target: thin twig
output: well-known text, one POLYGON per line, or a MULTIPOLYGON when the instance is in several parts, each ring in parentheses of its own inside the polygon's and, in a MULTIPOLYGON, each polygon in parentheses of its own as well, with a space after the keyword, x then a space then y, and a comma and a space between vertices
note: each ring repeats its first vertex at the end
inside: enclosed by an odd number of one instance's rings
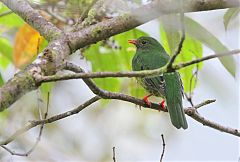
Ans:
POLYGON ((163 144, 162 143, 163 148, 161 156, 160 161, 161 162, 163 161, 164 153, 165 153, 165 149, 166 143, 165 145, 164 135, 162 133, 161 136, 163 144))
POLYGON ((0 14, 0 17, 6 16, 13 13, 13 11, 7 11, 5 12, 0 14))
MULTIPOLYGON (((35 121, 31 121, 31 123, 25 126, 17 131, 7 139, 1 142, 0 141, 0 146, 6 145, 7 144, 11 142, 15 139, 20 135, 37 126, 38 125, 51 123, 70 116, 76 114, 93 103, 102 98, 98 96, 95 96, 86 102, 75 109, 66 112, 61 114, 56 115, 44 120, 35 121)), ((200 118, 200 120, 198 115, 196 115, 196 109, 208 104, 209 104, 215 101, 216 100, 208 100, 199 104, 194 107, 191 107, 184 109, 185 113, 191 117, 204 124, 215 129, 240 137, 240 133, 239 130, 227 127, 222 126, 218 124, 202 118, 200 118)))
POLYGON ((64 24, 68 23, 68 19, 64 17, 63 18, 60 14, 59 16, 58 13, 55 13, 52 8, 47 8, 45 11, 46 13, 50 15, 53 19, 56 19, 60 21, 61 22, 66 23, 64 24))
POLYGON ((38 88, 37 93, 37 106, 39 115, 39 119, 42 120, 43 119, 42 115, 42 111, 40 107, 40 103, 44 102, 43 101, 41 98, 39 92, 40 94, 39 90, 40 91, 38 88))
MULTIPOLYGON (((148 107, 152 109, 158 110, 161 108, 159 108, 160 106, 154 103, 151 103, 151 107, 148 105, 142 100, 137 99, 131 96, 126 95, 119 93, 115 93, 106 91, 101 89, 94 84, 92 80, 88 78, 84 78, 83 80, 88 86, 92 91, 94 93, 105 99, 116 99, 131 102, 140 105, 144 107, 148 107)), ((208 126, 224 132, 232 134, 240 137, 240 132, 236 129, 231 128, 222 126, 218 124, 216 125, 214 124, 212 125, 210 121, 210 123, 204 120, 200 120, 198 121, 205 125, 205 121, 207 123, 206 125, 208 126)), ((190 108, 184 109, 185 113, 192 117, 190 111, 191 113, 193 108, 196 112, 196 108, 197 109, 202 106, 205 105, 215 102, 215 100, 209 100, 205 101, 200 104, 190 108)), ((70 63, 66 63, 66 67, 65 68, 74 72, 84 73, 84 71, 79 67, 75 65, 70 63)), ((166 109, 161 109, 161 110, 166 112, 168 110, 166 109)))
MULTIPOLYGON (((90 105, 95 102, 101 99, 101 97, 97 96, 94 97, 87 101, 83 104, 72 110, 56 115, 44 120, 32 121, 27 125, 18 130, 8 138, 5 140, 0 142, 0 146, 6 145, 16 139, 17 137, 38 125, 52 123, 62 119, 78 113, 82 110, 90 105)), ((196 109, 206 105, 214 102, 216 100, 207 100, 195 106, 194 109, 196 109)), ((136 100, 130 101, 135 104, 139 104, 138 101, 140 99, 134 98, 136 100)), ((185 113, 192 110, 192 107, 189 107, 185 109, 185 113)), ((158 110, 160 109, 156 108, 151 107, 150 109, 158 110)), ((121 97, 120 99, 116 98, 115 99, 121 100, 121 97)), ((156 106, 157 104, 159 108, 159 106, 157 103, 156 106)), ((240 132, 239 135, 240 137, 240 132)), ((140 101, 142 101, 141 99, 140 101)), ((153 102, 152 104, 154 104, 153 102)), ((144 104, 144 101, 143 102, 144 104)))
MULTIPOLYGON (((42 124, 40 128, 39 134, 36 141, 34 145, 26 154, 26 156, 30 155, 34 150, 38 144, 40 142, 44 126, 44 124, 42 124)), ((43 119, 40 120, 45 120, 47 118, 49 107, 50 98, 50 94, 48 91, 47 98, 47 106, 43 119)))
POLYGON ((190 79, 190 85, 189 94, 185 93, 184 93, 188 102, 190 103, 192 107, 194 106, 192 96, 193 98, 193 92, 192 87, 194 76, 196 77, 195 80, 195 86, 197 84, 198 76, 199 67, 197 63, 196 65, 196 70, 192 75, 190 79))
MULTIPOLYGON (((99 96, 104 99, 116 99, 124 101, 131 102, 143 107, 148 107, 150 106, 143 101, 144 100, 138 99, 136 98, 125 94, 112 92, 106 91, 98 87, 91 79, 87 78, 83 78, 83 80, 85 83, 91 90, 94 94, 99 96)), ((64 69, 72 71, 76 73, 83 73, 84 75, 84 72, 82 68, 71 63, 66 62, 64 69)), ((167 109, 162 107, 158 105, 160 104, 152 103, 150 108, 157 110, 166 111, 167 111, 167 109)))
POLYGON ((85 25, 83 25, 84 23, 85 18, 88 22, 87 18, 88 14, 92 8, 97 2, 99 0, 92 0, 92 1, 83 12, 80 17, 77 21, 74 26, 74 31, 79 30, 81 28, 85 27, 85 25), (80 27, 79 28, 79 24, 81 24, 82 22, 82 26, 80 27))
POLYGON ((81 22, 86 18, 90 10, 94 5, 96 3, 97 3, 98 0, 91 0, 93 1, 89 4, 91 5, 88 5, 88 6, 83 12, 79 20, 81 22))
POLYGON ((217 123, 204 118, 204 117, 199 114, 195 108, 189 108, 189 109, 185 111, 185 113, 197 121, 201 123, 205 126, 207 126, 214 129, 218 130, 222 132, 228 133, 238 137, 240 137, 240 130, 231 128, 229 127, 223 126, 217 123))
POLYGON ((7 139, 3 141, 0 142, 0 146, 5 145, 6 145, 16 139, 17 137, 31 129, 37 126, 38 125, 40 125, 54 122, 67 117, 78 113, 85 108, 95 102, 99 100, 101 98, 98 96, 96 96, 92 98, 76 108, 70 111, 68 111, 64 113, 53 116, 47 119, 35 121, 30 121, 30 124, 27 125, 18 130, 7 139))
POLYGON ((11 155, 22 156, 27 156, 26 153, 19 153, 14 151, 3 145, 1 147, 11 154, 11 155))
POLYGON ((185 67, 195 64, 208 60, 215 58, 225 57, 226 56, 239 54, 240 53, 240 49, 235 49, 237 50, 226 51, 228 52, 223 52, 211 55, 197 59, 187 62, 178 64, 177 65, 173 65, 173 69, 178 70, 184 67, 185 67))
POLYGON ((173 68, 173 64, 175 60, 180 53, 183 47, 183 45, 185 38, 185 28, 184 17, 183 4, 183 0, 180 1, 181 5, 180 20, 181 33, 182 33, 181 39, 179 43, 178 47, 175 53, 171 58, 167 66, 168 71, 172 71, 174 70, 173 68))
POLYGON ((113 162, 116 162, 115 149, 115 147, 112 148, 113 152, 113 162))
MULTIPOLYGON (((41 139, 42 134, 44 126, 44 124, 41 124, 41 125, 38 136, 33 146, 26 153, 19 153, 10 149, 4 145, 2 145, 0 146, 12 155, 21 156, 28 156, 34 151, 41 139)), ((50 94, 48 91, 47 104, 47 108, 43 119, 41 118, 42 114, 41 116, 40 114, 40 120, 45 120, 47 118, 49 107, 49 98, 50 94)), ((8 138, 10 139, 14 139, 21 134, 17 134, 20 132, 22 131, 17 131, 18 133, 14 133, 13 138, 8 138)), ((26 131, 28 130, 24 128, 27 128, 25 127, 24 126, 22 130, 26 131)), ((30 128, 29 126, 28 128, 30 128)), ((24 133, 23 131, 22 133, 24 133)))
MULTIPOLYGON (((151 107, 148 105, 142 100, 140 100, 131 96, 125 95, 125 94, 110 92, 103 90, 96 86, 91 79, 87 78, 84 78, 83 80, 88 86, 92 91, 95 94, 105 99, 116 99, 131 102, 140 105, 144 107, 148 107, 152 109, 165 111, 166 113, 167 109, 168 108, 161 109, 161 106, 157 105, 159 104, 151 103, 151 107)), ((70 63, 66 63, 65 68, 65 69, 70 70, 74 72, 80 73, 84 73, 84 71, 79 67, 75 65, 70 63)), ((195 110, 200 107, 204 105, 206 105, 215 102, 215 100, 207 100, 198 105, 194 106, 194 108, 195 110)), ((228 133, 230 129, 230 132, 233 132, 235 131, 235 129, 227 127, 223 127, 224 129, 219 128, 221 127, 216 126, 216 129, 221 131, 223 130, 228 133)), ((236 132, 235 136, 239 136, 240 138, 240 132, 236 132)), ((191 111, 191 108, 184 109, 185 113, 189 110, 191 111)), ((209 124, 208 126, 212 127, 213 126, 209 124)), ((203 123, 205 122, 203 121, 202 121, 203 123)))
MULTIPOLYGON (((115 93, 106 91, 99 88, 93 83, 91 79, 87 78, 83 79, 83 80, 93 92, 94 93, 97 95, 98 95, 105 99, 116 99, 125 101, 134 103, 138 105, 140 105, 144 107, 149 107, 149 108, 153 109, 158 110, 160 109, 158 104, 152 103, 151 102, 151 107, 148 105, 142 100, 135 98, 134 97, 119 93, 115 93)), ((69 63, 65 65, 67 69, 72 71, 77 72, 83 73, 84 71, 79 67, 75 65, 70 63, 69 65, 69 63)), ((195 110, 201 107, 202 106, 215 102, 215 100, 209 100, 202 102, 202 103, 195 106, 194 107, 195 110)), ((189 111, 187 110, 191 110, 192 107, 185 109, 185 113, 189 111)), ((225 127, 227 128, 224 130, 228 130, 230 129, 231 131, 235 129, 225 127)), ((240 136, 240 133, 237 132, 235 135, 236 136, 240 136)), ((166 109, 161 109, 161 110, 166 112, 168 110, 166 109)), ((209 125, 210 127, 212 126, 210 125, 209 125)), ((202 122, 204 122, 203 120, 202 122)), ((217 130, 219 130, 218 128, 217 130)))

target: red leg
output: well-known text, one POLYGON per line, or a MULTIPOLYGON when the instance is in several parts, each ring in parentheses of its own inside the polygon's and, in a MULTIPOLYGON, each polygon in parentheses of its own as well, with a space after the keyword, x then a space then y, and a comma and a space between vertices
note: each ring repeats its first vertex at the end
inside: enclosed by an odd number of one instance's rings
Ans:
POLYGON ((164 106, 165 100, 162 100, 162 102, 160 104, 162 108, 165 108, 165 104, 164 106))
POLYGON ((147 96, 146 96, 143 98, 144 102, 150 106, 151 106, 151 102, 147 99, 151 96, 153 95, 151 94, 147 96))
POLYGON ((165 109, 165 104, 164 106, 165 100, 161 100, 163 101, 160 103, 160 106, 163 108, 161 109, 165 109))

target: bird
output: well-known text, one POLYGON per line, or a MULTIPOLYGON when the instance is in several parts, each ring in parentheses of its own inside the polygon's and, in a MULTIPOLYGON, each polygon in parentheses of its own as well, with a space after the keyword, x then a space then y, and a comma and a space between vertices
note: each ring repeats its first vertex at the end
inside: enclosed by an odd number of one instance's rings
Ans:
MULTIPOLYGON (((160 105, 163 109, 165 107, 164 104, 166 100, 167 109, 169 113, 172 124, 178 129, 182 128, 187 130, 188 126, 187 122, 183 108, 182 102, 183 96, 183 92, 184 92, 180 74, 176 71, 171 72, 167 72, 160 75, 159 76, 143 77, 136 78, 138 83, 150 94, 146 96, 142 99, 151 107, 151 102, 147 99, 151 96, 155 96, 163 98, 163 100, 160 105)), ((137 39, 128 40, 128 43, 134 44, 136 47, 136 52, 132 60, 132 70, 135 71, 147 70, 151 70, 163 67, 169 62, 170 58, 169 54, 165 50, 161 44, 155 39, 147 36, 143 36, 137 39)))

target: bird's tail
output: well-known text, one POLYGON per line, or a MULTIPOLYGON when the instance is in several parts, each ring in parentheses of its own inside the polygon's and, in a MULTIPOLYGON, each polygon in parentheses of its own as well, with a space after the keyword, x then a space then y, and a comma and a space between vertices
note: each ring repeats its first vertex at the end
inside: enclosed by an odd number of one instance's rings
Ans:
POLYGON ((179 129, 180 128, 187 129, 188 127, 188 126, 183 108, 182 103, 182 93, 183 91, 182 84, 180 76, 178 72, 172 72, 170 73, 164 73, 163 75, 165 82, 166 86, 165 87, 165 94, 168 111, 170 115, 171 121, 174 126, 179 129))

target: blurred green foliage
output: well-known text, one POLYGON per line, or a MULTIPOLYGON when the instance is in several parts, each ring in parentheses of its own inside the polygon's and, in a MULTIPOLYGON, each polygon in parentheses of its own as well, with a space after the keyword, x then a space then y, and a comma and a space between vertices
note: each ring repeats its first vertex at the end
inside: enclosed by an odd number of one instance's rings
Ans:
MULTIPOLYGON (((0 68, 4 70, 5 69, 6 69, 8 65, 12 62, 12 45, 10 45, 9 41, 7 39, 3 38, 0 37, 0 68)), ((0 72, 0 86, 4 84, 4 81, 0 72)))
POLYGON ((2 77, 1 72, 0 75, 0 86, 2 86, 4 82, 3 78, 2 77))
MULTIPOLYGON (((229 51, 229 49, 215 36, 211 33, 205 28, 197 22, 192 19, 188 17, 185 17, 185 22, 186 32, 190 35, 197 40, 198 40, 203 43, 203 44, 217 53, 229 51)), ((224 67, 229 71, 229 73, 235 76, 236 70, 236 65, 233 56, 229 56, 227 57, 222 57, 218 58, 221 62, 224 67)))
POLYGON ((240 8, 229 8, 225 13, 223 19, 224 26, 226 31, 227 29, 229 24, 231 20, 234 20, 232 19, 236 18, 240 11, 240 8))
MULTIPOLYGON (((110 39, 107 44, 103 44, 103 42, 100 42, 94 45, 93 45, 84 52, 84 55, 88 61, 90 61, 92 65, 92 71, 96 72, 99 71, 127 71, 131 70, 131 60, 135 52, 134 48, 132 45, 128 44, 127 40, 137 38, 141 36, 145 36, 148 34, 138 29, 134 29, 129 31, 115 36, 110 39)), ((98 86, 104 89, 112 91, 120 91, 126 84, 126 82, 119 78, 106 78, 102 79, 100 78, 98 79, 94 79, 94 80, 98 86)), ((143 94, 143 90, 141 90, 135 86, 126 86, 130 88, 128 90, 132 95, 137 96, 141 95, 142 92, 143 94)), ((136 83, 135 80, 131 80, 129 84, 132 85, 136 83)))
MULTIPOLYGON (((181 37, 181 33, 174 28, 170 25, 162 21, 162 25, 160 26, 160 30, 161 40, 164 47, 167 52, 171 55, 175 54, 176 51, 178 47, 181 37)), ((194 59, 201 58, 202 56, 202 44, 198 41, 186 34, 185 39, 182 48, 182 49, 176 60, 176 63, 185 62, 186 62, 190 61, 194 59)), ((198 71, 202 67, 202 63, 197 64, 199 65, 192 65, 185 68, 179 70, 179 71, 181 75, 184 87, 185 92, 189 92, 193 90, 196 86, 196 76, 193 75, 196 69, 196 66, 198 66, 198 71)))
MULTIPOLYGON (((4 28, 11 28, 20 27, 24 22, 20 17, 13 13, 11 13, 6 16, 4 16, 0 17, 0 34, 4 28)), ((6 12, 10 11, 7 7, 0 3, 0 14, 2 14, 6 12)))

